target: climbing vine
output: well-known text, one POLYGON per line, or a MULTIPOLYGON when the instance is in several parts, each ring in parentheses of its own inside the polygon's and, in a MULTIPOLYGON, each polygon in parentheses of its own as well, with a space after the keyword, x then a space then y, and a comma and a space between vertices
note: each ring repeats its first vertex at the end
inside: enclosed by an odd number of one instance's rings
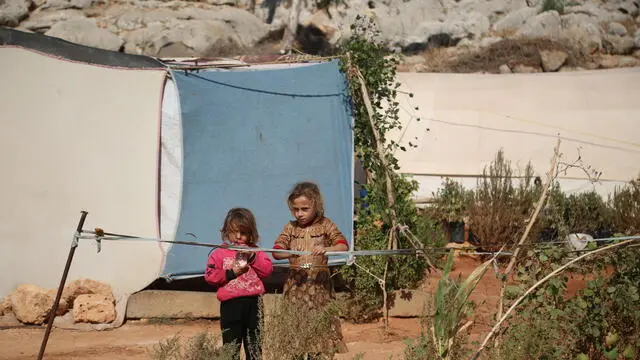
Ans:
MULTIPOLYGON (((396 68, 399 62, 398 57, 388 52, 378 39, 379 33, 371 19, 359 16, 352 27, 353 35, 340 47, 344 53, 341 62, 342 71, 348 76, 355 127, 354 134, 356 155, 369 176, 366 184, 361 184, 367 194, 356 200, 355 249, 384 249, 392 246, 400 248, 423 247, 441 242, 443 238, 439 232, 436 223, 420 215, 411 197, 417 186, 416 182, 395 172, 399 167, 394 152, 408 150, 387 137, 389 131, 402 128, 399 116, 400 105, 397 100, 400 84, 396 79, 396 68), (366 91, 362 89, 363 81, 366 91)), ((355 266, 348 267, 341 272, 353 294, 351 309, 361 309, 351 316, 355 321, 372 315, 369 310, 378 310, 381 305, 393 300, 392 295, 385 299, 384 294, 403 288, 411 288, 423 279, 429 262, 418 256, 407 256, 400 258, 378 256, 357 258, 355 266)))

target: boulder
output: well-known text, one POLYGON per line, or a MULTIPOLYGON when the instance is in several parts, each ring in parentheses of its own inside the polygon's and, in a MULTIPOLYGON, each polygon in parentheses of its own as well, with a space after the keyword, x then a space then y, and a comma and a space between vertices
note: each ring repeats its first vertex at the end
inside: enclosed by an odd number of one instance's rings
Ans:
POLYGON ((19 286, 10 296, 12 310, 18 320, 23 323, 28 324, 43 324, 46 320, 53 304, 53 300, 46 292, 46 290, 34 285, 28 284, 24 284, 19 286))
POLYGON ((554 40, 559 39, 561 31, 561 19, 559 13, 556 11, 548 11, 539 14, 536 16, 527 20, 523 26, 516 32, 516 37, 527 38, 546 38, 554 40))
MULTIPOLYGON (((82 278, 73 281, 67 285, 65 287, 62 294, 62 298, 65 299, 70 308, 75 308, 74 301, 78 296, 86 294, 95 294, 105 296, 111 303, 115 302, 111 286, 107 284, 95 280, 82 278)), ((55 289, 54 292, 55 297, 55 289)))
POLYGON ((561 68, 564 64, 568 57, 567 53, 563 51, 552 51, 544 50, 540 52, 542 67, 545 72, 552 72, 556 71, 561 68))
POLYGON ((28 18, 19 25, 31 31, 43 33, 47 31, 55 24, 59 22, 63 22, 68 20, 86 18, 82 11, 73 9, 64 9, 66 10, 48 11, 35 11, 28 18))
POLYGON ((634 39, 629 36, 624 36, 610 35, 606 34, 603 39, 603 46, 609 53, 619 55, 624 55, 631 54, 633 50, 634 46, 634 39))
POLYGON ((509 32, 516 31, 524 25, 529 19, 534 18, 539 11, 535 8, 526 7, 519 10, 510 13, 505 16, 493 24, 492 30, 496 32, 509 32))
POLYGON ((95 323, 109 323, 114 321, 116 317, 115 305, 111 299, 101 294, 84 294, 77 297, 74 302, 73 313, 74 322, 95 323))
POLYGON ((46 35, 60 38, 77 44, 115 51, 119 51, 125 42, 116 35, 109 31, 98 27, 95 20, 86 18, 78 18, 56 23, 44 34, 46 35))
MULTIPOLYGON (((61 296, 58 305, 56 312, 56 316, 58 316, 63 315, 69 311, 69 307, 67 301, 64 297, 61 296)), ((46 292, 49 297, 55 301, 55 300, 57 293, 57 289, 50 289, 46 291, 46 292)), ((52 302, 52 306, 53 308, 53 304, 52 302)))
POLYGON ((0 300, 0 316, 8 314, 12 312, 11 301, 10 297, 8 296, 0 300))
POLYGON ((0 26, 16 27, 24 19, 29 15, 29 10, 32 5, 32 0, 0 0, 0 26))

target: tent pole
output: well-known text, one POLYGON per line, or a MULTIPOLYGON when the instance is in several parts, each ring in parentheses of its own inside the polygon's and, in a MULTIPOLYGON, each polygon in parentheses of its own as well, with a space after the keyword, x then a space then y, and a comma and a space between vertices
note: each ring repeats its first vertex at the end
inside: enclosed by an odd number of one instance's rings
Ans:
POLYGON ((76 236, 82 231, 86 217, 88 213, 87 211, 81 211, 81 217, 77 226, 65 266, 53 306, 49 314, 47 326, 37 359, 42 360, 53 323, 58 307, 59 303, 65 284, 70 267, 76 248, 78 244, 76 236))

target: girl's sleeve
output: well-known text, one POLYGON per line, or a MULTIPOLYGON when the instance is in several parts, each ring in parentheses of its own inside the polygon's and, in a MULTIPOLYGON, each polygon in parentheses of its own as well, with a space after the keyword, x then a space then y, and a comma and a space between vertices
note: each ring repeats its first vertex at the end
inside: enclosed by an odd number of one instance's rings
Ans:
POLYGON ((291 249, 290 242, 291 242, 290 231, 291 226, 288 222, 284 227, 282 231, 276 240, 273 248, 276 249, 290 250, 291 249))
POLYGON ((221 286, 225 284, 229 281, 227 274, 222 265, 222 257, 218 251, 213 251, 209 257, 207 263, 207 267, 205 271, 204 278, 206 282, 212 285, 221 286))
POLYGON ((326 231, 327 231, 327 238, 330 242, 330 246, 334 246, 339 244, 343 244, 348 247, 348 243, 345 236, 344 235, 338 228, 336 224, 329 220, 326 231))
POLYGON ((264 252, 260 251, 261 252, 257 252, 253 261, 250 265, 256 273, 260 279, 268 277, 272 273, 273 269, 272 261, 264 252))

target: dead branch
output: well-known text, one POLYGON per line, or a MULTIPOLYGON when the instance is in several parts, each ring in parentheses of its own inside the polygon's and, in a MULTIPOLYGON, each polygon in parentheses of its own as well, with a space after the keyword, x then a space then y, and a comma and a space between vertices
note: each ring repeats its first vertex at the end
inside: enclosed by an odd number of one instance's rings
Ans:
POLYGON ((497 322, 486 337, 481 345, 471 359, 476 360, 491 338, 501 326, 501 325, 519 304, 530 294, 549 279, 563 271, 575 263, 589 256, 631 243, 640 240, 635 238, 606 246, 602 248, 583 254, 568 262, 550 273, 532 286, 520 297, 519 297, 497 322))

